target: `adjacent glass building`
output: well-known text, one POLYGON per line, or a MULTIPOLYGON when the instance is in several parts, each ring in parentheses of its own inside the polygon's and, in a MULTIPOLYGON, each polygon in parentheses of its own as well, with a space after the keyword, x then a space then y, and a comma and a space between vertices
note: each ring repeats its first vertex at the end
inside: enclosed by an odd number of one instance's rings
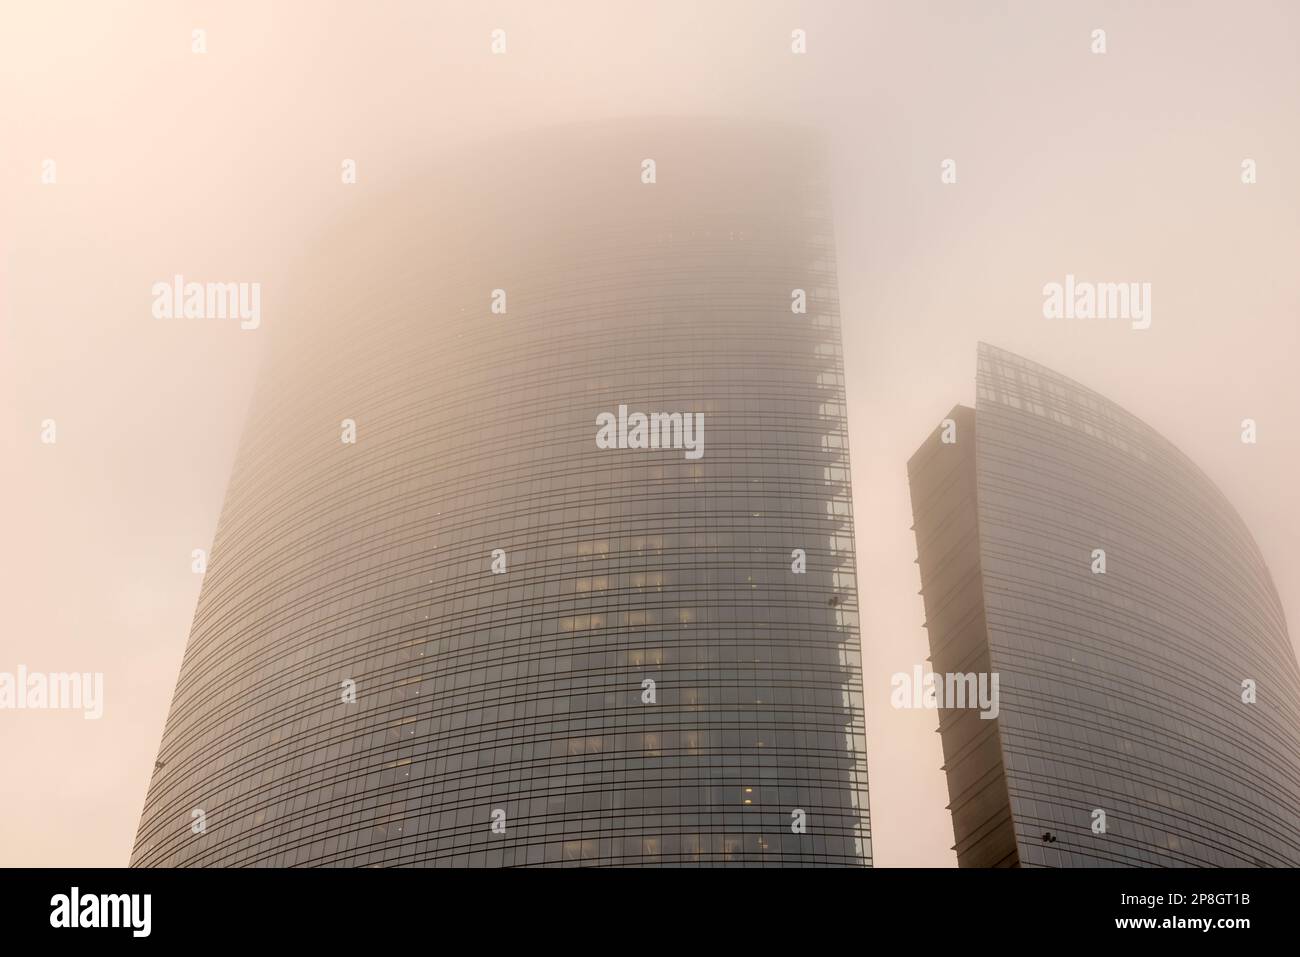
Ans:
POLYGON ((495 143, 378 198, 359 192, 355 215, 304 255, 295 281, 263 299, 273 353, 250 409, 132 855, 133 866, 862 865, 871 863, 857 594, 833 231, 817 143, 801 130, 669 120, 560 129, 495 143), (597 418, 620 411, 703 416, 702 456, 677 448, 598 448, 597 418))
POLYGON ((963 866, 1300 866, 1300 672, 1277 595, 1259 551, 1241 520, 1207 477, 1160 435, 1095 392, 1032 362, 983 344, 979 345, 976 410, 957 407, 908 464, 933 671, 937 673, 997 672, 1000 679, 1000 715, 989 721, 973 709, 939 711, 958 861, 963 866))

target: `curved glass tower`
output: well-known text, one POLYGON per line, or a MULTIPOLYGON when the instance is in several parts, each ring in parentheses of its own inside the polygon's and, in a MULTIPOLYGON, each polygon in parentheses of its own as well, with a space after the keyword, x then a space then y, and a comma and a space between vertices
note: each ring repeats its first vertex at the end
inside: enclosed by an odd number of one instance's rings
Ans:
POLYGON ((995 672, 1000 678, 1000 714, 991 720, 970 709, 939 712, 959 863, 967 866, 1300 866, 1300 672, 1276 591, 1257 547, 1235 511, 1202 472, 1160 435, 1103 397, 1039 365, 981 343, 979 348, 976 410, 955 408, 947 438, 938 430, 908 463, 934 672, 995 672))
POLYGON ((866 865, 871 855, 845 405, 832 227, 820 160, 802 131, 668 121, 555 130, 490 146, 366 207, 313 251, 272 317, 273 350, 241 443, 132 855, 133 865, 866 865))

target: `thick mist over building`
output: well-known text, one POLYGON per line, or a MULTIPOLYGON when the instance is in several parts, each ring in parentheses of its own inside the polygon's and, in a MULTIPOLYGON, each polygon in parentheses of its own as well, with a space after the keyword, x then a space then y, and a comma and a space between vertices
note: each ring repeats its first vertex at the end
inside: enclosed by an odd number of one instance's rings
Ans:
POLYGON ((847 432, 832 222, 820 145, 803 130, 716 121, 655 120, 559 129, 484 149, 471 163, 412 182, 331 237, 297 282, 241 444, 132 859, 138 865, 600 864, 864 865, 870 862, 866 758, 847 432), (600 420, 618 423, 618 442, 601 442, 600 420))
MULTIPOLYGON (((9 627, 0 636, 0 671, 102 673, 103 717, 91 722, 72 712, 4 711, 0 742, 14 786, 0 789, 0 864, 120 866, 128 861, 202 583, 192 553, 211 548, 263 358, 290 318, 362 324, 367 301, 303 311, 310 297, 365 272, 360 253, 413 230, 398 218, 406 185, 452 174, 459 155, 531 131, 692 114, 821 131, 834 220, 859 569, 867 744, 871 757, 872 861, 879 866, 954 864, 943 759, 931 712, 890 707, 890 676, 923 665, 927 655, 905 462, 947 406, 976 403, 969 362, 977 340, 995 341, 1084 383, 1141 417, 1210 475, 1253 533, 1293 622, 1300 603, 1300 499, 1291 491, 1300 460, 1297 304, 1300 300, 1300 180, 1289 173, 1300 150, 1300 8, 1261 0, 1159 4, 1029 3, 665 0, 651 9, 596 0, 478 4, 400 0, 371 6, 309 0, 139 0, 128 5, 31 3, 0 8, 0 410, 0 522, 15 547, 0 552, 9 627), (1043 285, 1067 277, 1151 285, 1151 326, 1043 317, 1043 285), (154 317, 152 289, 178 275, 192 282, 261 283, 260 324, 154 317), (1259 444, 1242 446, 1238 424, 1248 416, 1259 422, 1259 444), (43 421, 57 420, 58 444, 41 443, 43 421), (357 257, 337 247, 355 222, 357 257), (1106 30, 1108 52, 1092 53, 1094 30, 1106 30), (1242 183, 1244 160, 1257 164, 1254 183, 1242 183)), ((474 222, 451 191, 412 199, 461 228, 474 222)), ((418 240, 430 270, 455 247, 455 232, 429 226, 418 240)), ((529 154, 473 154, 524 181, 529 154)), ((658 188, 673 187, 685 164, 660 168, 658 188)), ((654 142, 637 142, 635 162, 659 155, 654 142)), ((705 462, 715 453, 712 419, 705 419, 705 462)), ((513 278, 479 275, 497 289, 513 278)))

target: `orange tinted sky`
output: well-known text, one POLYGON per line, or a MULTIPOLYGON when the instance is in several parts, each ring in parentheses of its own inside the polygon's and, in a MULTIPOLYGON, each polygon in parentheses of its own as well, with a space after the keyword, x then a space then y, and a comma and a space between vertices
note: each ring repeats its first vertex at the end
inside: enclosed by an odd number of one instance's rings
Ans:
POLYGON ((1053 367, 1116 400, 1168 436, 1219 484, 1257 537, 1293 622, 1300 613, 1300 508, 1293 490, 1300 452, 1296 430, 1300 228, 1300 14, 1291 3, 521 3, 9 3, 0 14, 0 368, 3 625, 0 670, 104 671, 106 703, 100 722, 61 712, 0 712, 0 864, 125 865, 198 593, 189 552, 210 545, 264 336, 229 325, 154 323, 149 286, 176 273, 262 281, 264 323, 273 320, 275 281, 321 223, 419 167, 421 157, 523 126, 669 113, 768 117, 824 126, 833 148, 860 573, 873 824, 877 865, 953 864, 935 714, 889 708, 889 676, 925 659, 905 460, 953 403, 974 401, 974 342, 983 338, 1053 367), (1153 326, 1044 320, 1041 287, 1066 276, 1153 283, 1153 326), (1237 426, 1248 415, 1260 422, 1259 445, 1242 446, 1237 426), (1244 157, 1258 161, 1259 183, 1243 187, 1238 172, 1244 157), (359 183, 339 185, 342 158, 358 160, 359 183), (507 30, 508 55, 490 55, 489 32, 507 30), (39 443, 42 419, 58 420, 58 445, 39 443), (808 54, 790 55, 790 30, 807 30, 808 54), (1088 52, 1093 28, 1107 30, 1107 54, 1088 52), (958 183, 940 184, 940 161, 956 159, 958 183), (191 53, 192 29, 207 30, 207 54, 191 53), (57 161, 57 184, 41 184, 42 160, 57 161))

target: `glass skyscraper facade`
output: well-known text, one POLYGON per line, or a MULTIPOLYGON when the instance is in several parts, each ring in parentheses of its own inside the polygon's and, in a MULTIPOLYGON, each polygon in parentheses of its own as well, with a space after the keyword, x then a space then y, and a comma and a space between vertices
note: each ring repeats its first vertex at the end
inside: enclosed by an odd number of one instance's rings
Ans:
POLYGON ((834 242, 825 175, 816 145, 802 131, 669 120, 559 129, 494 144, 358 208, 328 239, 305 251, 297 278, 264 313, 272 350, 241 442, 132 855, 134 866, 865 865, 871 861, 858 611, 834 242), (600 448, 597 419, 621 410, 703 421, 696 448, 600 448))
POLYGON ((1205 475, 1164 438, 1110 401, 1059 374, 1000 349, 979 345, 976 409, 953 409, 949 430, 938 429, 908 462, 921 575, 934 672, 997 672, 1000 686, 999 715, 990 721, 971 709, 942 709, 940 723, 959 863, 965 866, 1289 866, 1300 865, 1300 673, 1279 600, 1260 553, 1239 516, 1205 475))

